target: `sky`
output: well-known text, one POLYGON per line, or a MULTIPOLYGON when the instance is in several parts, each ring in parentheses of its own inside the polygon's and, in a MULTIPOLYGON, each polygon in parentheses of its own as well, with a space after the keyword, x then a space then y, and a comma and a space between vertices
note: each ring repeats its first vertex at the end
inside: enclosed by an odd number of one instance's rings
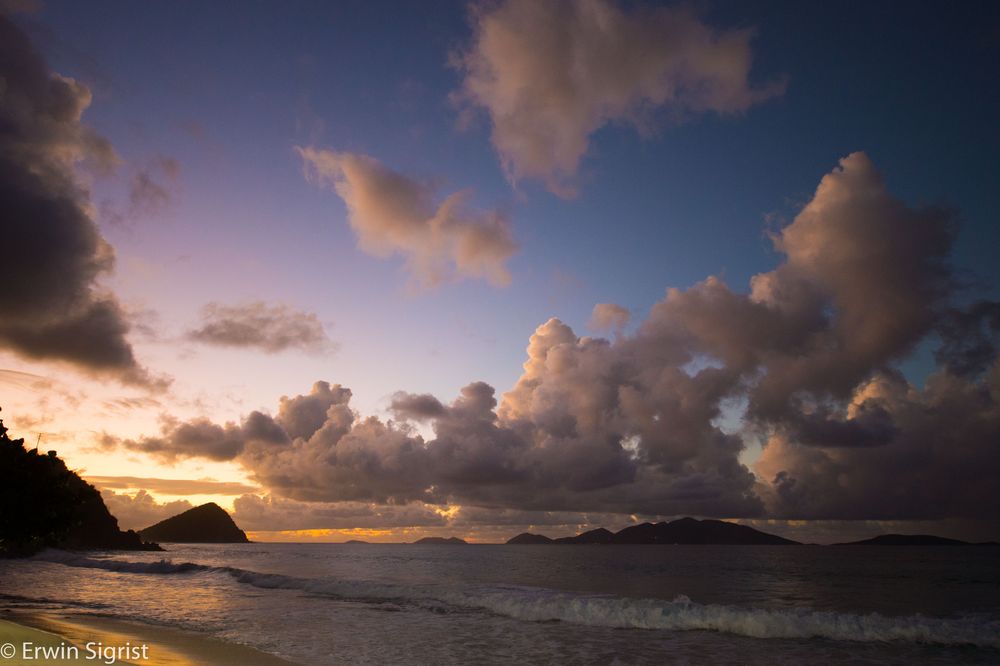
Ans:
POLYGON ((797 539, 829 542, 894 530, 973 539, 1000 539, 997 469, 1000 434, 1000 233, 994 199, 1000 188, 1000 13, 993 3, 789 2, 338 2, 75 2, 8 0, 0 4, 0 248, 0 405, 11 432, 58 454, 99 488, 124 528, 141 528, 204 500, 219 502, 256 540, 407 540, 433 534, 496 542, 527 530, 554 536, 687 515, 737 520, 797 539))

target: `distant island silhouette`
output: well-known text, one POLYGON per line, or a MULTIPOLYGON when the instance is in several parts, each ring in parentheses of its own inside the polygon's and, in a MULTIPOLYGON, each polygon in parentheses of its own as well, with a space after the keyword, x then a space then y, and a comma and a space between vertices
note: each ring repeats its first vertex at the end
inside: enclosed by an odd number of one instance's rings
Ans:
POLYGON ((45 548, 57 548, 71 550, 108 549, 123 550, 162 550, 157 544, 145 542, 135 531, 120 531, 117 519, 109 512, 98 490, 69 469, 53 450, 41 455, 34 449, 25 449, 23 438, 11 439, 6 428, 0 419, 0 556, 13 557, 29 556, 45 548))
POLYGON ((467 545, 466 541, 457 537, 451 537, 447 538, 443 537, 424 537, 412 543, 421 545, 432 544, 455 545, 467 545))
POLYGON ((240 529, 226 511, 214 503, 208 503, 193 508, 141 530, 139 534, 144 538, 160 542, 195 543, 250 543, 244 531, 240 529))
POLYGON ((523 533, 508 540, 508 545, 582 544, 634 545, 638 544, 737 545, 802 545, 795 541, 756 530, 748 526, 716 520, 702 520, 686 517, 671 522, 647 523, 627 527, 615 533, 603 528, 588 531, 575 536, 552 539, 543 535, 523 533))
POLYGON ((555 540, 543 535, 525 532, 513 537, 505 543, 509 545, 538 545, 551 544, 555 540))
POLYGON ((886 534, 863 540, 833 544, 837 546, 866 546, 870 545, 879 546, 957 546, 980 545, 997 545, 997 542, 972 543, 960 540, 930 535, 886 534))

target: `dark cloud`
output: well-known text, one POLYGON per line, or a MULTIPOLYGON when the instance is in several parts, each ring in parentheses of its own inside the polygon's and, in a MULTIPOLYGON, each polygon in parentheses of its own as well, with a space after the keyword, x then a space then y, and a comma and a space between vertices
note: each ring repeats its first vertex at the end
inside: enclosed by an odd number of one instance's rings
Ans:
POLYGON ((360 417, 349 408, 350 390, 319 381, 308 395, 282 399, 277 416, 254 412, 239 424, 167 423, 161 437, 128 444, 163 456, 192 455, 239 461, 273 496, 304 502, 404 505, 413 503, 520 512, 845 519, 989 518, 1000 513, 992 470, 1000 463, 1000 363, 996 351, 996 306, 981 303, 956 311, 953 279, 947 260, 955 230, 954 213, 937 207, 912 208, 892 197, 868 157, 855 152, 822 180, 812 200, 773 240, 785 259, 772 271, 754 276, 748 293, 735 292, 714 276, 686 290, 671 289, 634 333, 606 340, 580 336, 557 318, 542 324, 531 337, 522 376, 499 401, 490 385, 472 382, 449 404, 425 394, 395 393, 390 408, 395 420, 360 417), (910 385, 895 366, 932 334, 941 337, 940 368, 921 389, 910 385), (747 434, 762 437, 767 443, 753 472, 739 461, 747 434), (722 428, 727 405, 746 405, 741 433, 722 428), (411 422, 428 423, 434 436, 423 438, 411 422))
POLYGON ((38 12, 42 9, 42 4, 41 0, 0 0, 0 14, 33 14, 38 12))
MULTIPOLYGON (((526 375, 498 411, 493 388, 482 382, 471 384, 448 406, 428 396, 396 394, 392 407, 398 418, 430 420, 435 436, 426 442, 405 423, 358 417, 349 407, 350 391, 319 381, 308 395, 284 398, 274 418, 254 411, 239 424, 216 425, 206 421, 166 422, 162 436, 126 442, 128 447, 166 458, 197 456, 238 461, 275 495, 300 501, 405 504, 409 502, 468 504, 536 510, 589 510, 627 512, 753 515, 762 507, 752 495, 754 477, 736 460, 742 444, 707 423, 684 425, 685 433, 702 439, 666 454, 653 454, 654 446, 667 450, 676 442, 663 435, 644 452, 637 420, 643 397, 672 405, 679 421, 693 418, 675 402, 691 391, 691 401, 705 377, 694 379, 679 371, 673 378, 676 386, 644 385, 640 360, 602 340, 578 338, 564 325, 553 319, 533 335, 526 375)), ((717 413, 709 404, 705 406, 710 418, 717 413)))
POLYGON ((277 353, 289 350, 297 350, 319 355, 335 349, 323 326, 315 314, 299 311, 287 305, 255 302, 243 305, 229 306, 211 302, 203 307, 201 325, 187 333, 187 338, 197 342, 223 347, 252 348, 269 353, 277 353))
POLYGON ((75 80, 52 73, 23 33, 13 22, 0 14, 0 232, 5 250, 0 269, 0 344, 28 358, 64 360, 91 372, 111 373, 130 383, 151 384, 149 374, 138 365, 126 336, 129 330, 127 318, 116 298, 98 287, 98 278, 113 269, 114 253, 91 219, 89 195, 74 177, 74 164, 85 161, 107 170, 118 160, 110 144, 79 121, 92 98, 88 88, 75 80))
POLYGON ((848 410, 849 418, 855 414, 857 406, 877 401, 892 422, 894 434, 878 447, 823 447, 803 445, 782 432, 771 437, 756 468, 764 479, 761 492, 768 496, 772 516, 791 518, 882 519, 993 518, 1000 514, 1000 504, 993 472, 998 463, 1000 435, 1000 364, 995 358, 983 379, 970 381, 942 371, 932 376, 922 391, 910 386, 898 375, 879 375, 860 386, 848 410))
POLYGON ((175 419, 166 418, 163 427, 165 433, 169 433, 168 437, 148 437, 136 442, 129 442, 130 446, 136 450, 170 460, 186 457, 202 457, 218 461, 231 460, 242 451, 244 444, 244 432, 238 425, 231 423, 220 426, 205 418, 200 418, 187 422, 180 422, 175 419))
POLYGON ((448 409, 435 397, 428 394, 408 394, 404 392, 397 392, 393 397, 389 410, 399 419, 425 420, 435 419, 444 415, 448 409))
POLYGON ((935 361, 951 373, 960 376, 967 377, 981 372, 997 354, 998 344, 1000 340, 1000 302, 980 301, 964 309, 951 309, 939 322, 937 331, 941 339, 941 345, 935 352, 935 361))

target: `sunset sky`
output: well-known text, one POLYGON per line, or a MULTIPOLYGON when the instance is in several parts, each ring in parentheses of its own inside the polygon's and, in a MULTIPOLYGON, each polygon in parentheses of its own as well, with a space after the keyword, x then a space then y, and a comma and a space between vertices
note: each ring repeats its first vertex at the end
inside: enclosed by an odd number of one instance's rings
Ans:
POLYGON ((1000 219, 1000 13, 994 3, 611 2, 75 2, 7 0, 0 3, 0 401, 10 433, 58 454, 99 488, 123 527, 139 529, 197 503, 216 500, 257 540, 408 540, 433 533, 494 542, 526 530, 554 535, 685 515, 738 519, 793 538, 826 542, 890 531, 919 531, 975 539, 1000 539, 1000 361, 1000 219))

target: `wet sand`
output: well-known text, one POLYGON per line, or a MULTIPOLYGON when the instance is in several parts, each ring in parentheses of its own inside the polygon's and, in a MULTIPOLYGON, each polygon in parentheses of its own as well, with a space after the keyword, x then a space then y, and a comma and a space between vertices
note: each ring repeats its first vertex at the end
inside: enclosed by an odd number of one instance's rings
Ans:
POLYGON ((176 629, 89 615, 62 613, 18 613, 0 615, 0 645, 11 644, 17 652, 11 657, 4 653, 2 662, 46 666, 62 664, 109 664, 139 666, 150 664, 161 666, 193 666, 197 665, 238 666, 249 664, 265 666, 287 666, 293 662, 247 647, 176 629), (97 650, 106 646, 130 648, 121 654, 124 659, 104 657, 86 649, 88 643, 101 643, 91 647, 97 650), (51 658, 45 658, 40 651, 27 660, 21 652, 25 642, 50 648, 51 658), (144 659, 141 650, 143 645, 147 646, 144 659), (69 646, 77 646, 77 651, 68 650, 69 646))

